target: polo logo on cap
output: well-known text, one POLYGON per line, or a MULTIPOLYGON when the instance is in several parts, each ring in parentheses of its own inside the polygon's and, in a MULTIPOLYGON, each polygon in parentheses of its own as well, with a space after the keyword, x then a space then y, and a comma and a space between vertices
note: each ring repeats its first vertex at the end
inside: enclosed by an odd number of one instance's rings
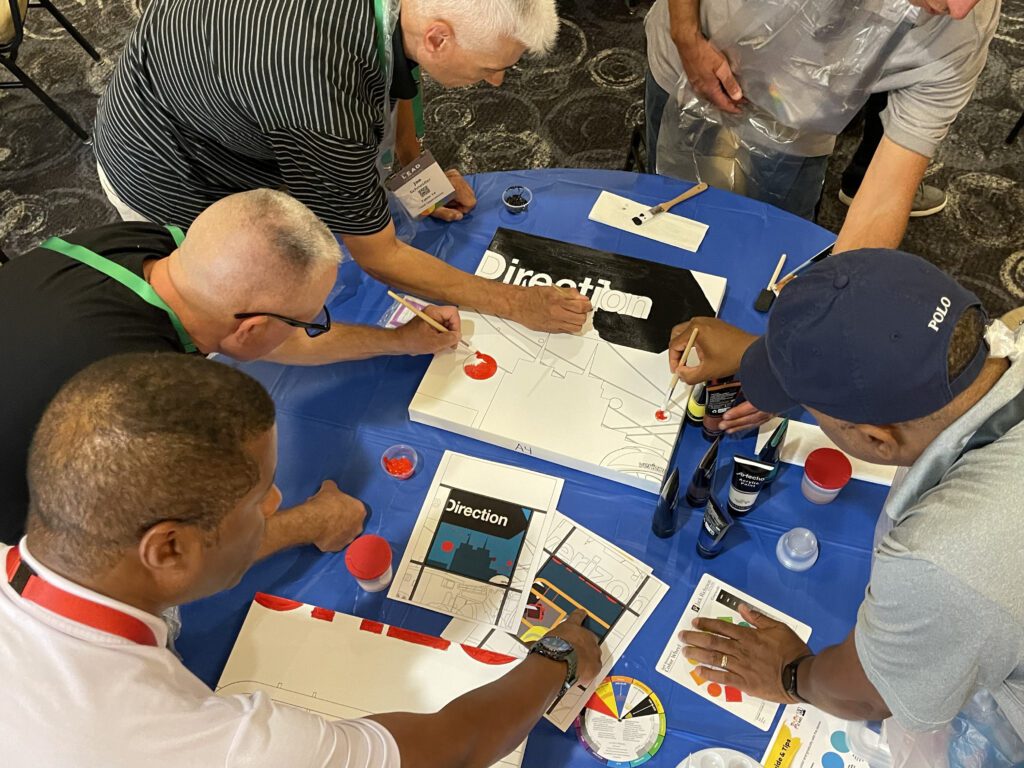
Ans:
POLYGON ((948 297, 943 296, 940 300, 939 305, 936 307, 931 320, 928 324, 929 328, 936 332, 940 331, 938 327, 944 320, 952 303, 948 297))

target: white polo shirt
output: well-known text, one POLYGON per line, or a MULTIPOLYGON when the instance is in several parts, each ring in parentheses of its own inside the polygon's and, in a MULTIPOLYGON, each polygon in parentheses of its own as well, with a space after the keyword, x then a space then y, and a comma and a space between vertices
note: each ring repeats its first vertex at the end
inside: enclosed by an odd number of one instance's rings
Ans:
POLYGON ((78 623, 26 599, 11 585, 6 567, 10 547, 0 545, 0 756, 4 768, 166 768, 170 766, 278 767, 399 768, 399 748, 387 729, 370 720, 332 721, 270 700, 263 693, 217 697, 167 649, 167 624, 159 618, 86 589, 50 571, 32 557, 23 539, 20 546, 22 559, 42 580, 72 595, 97 603, 139 621, 142 635, 152 634, 157 644, 148 645, 78 623))

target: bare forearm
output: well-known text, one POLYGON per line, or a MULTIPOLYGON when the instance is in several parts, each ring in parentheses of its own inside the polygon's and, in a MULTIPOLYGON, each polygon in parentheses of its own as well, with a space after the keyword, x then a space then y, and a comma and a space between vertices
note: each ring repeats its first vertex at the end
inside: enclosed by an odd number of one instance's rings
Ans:
POLYGON ((485 768, 492 765, 523 741, 554 699, 565 677, 566 665, 532 655, 499 680, 471 691, 456 699, 435 715, 417 715, 406 713, 390 713, 371 717, 386 727, 398 743, 403 765, 414 765, 418 768, 485 768))
POLYGON ((816 656, 801 662, 798 672, 798 689, 802 697, 815 707, 839 717, 850 720, 873 720, 884 719, 890 715, 889 709, 875 688, 867 679, 856 653, 853 632, 846 641, 826 649, 816 656))
POLYGON ((669 0, 669 11, 671 35, 677 46, 688 43, 702 33, 699 16, 700 0, 669 0))
POLYGON ((396 240, 386 251, 376 248, 350 248, 358 263, 376 279, 397 289, 416 293, 422 297, 477 310, 483 313, 506 317, 510 316, 517 294, 523 289, 472 275, 449 265, 438 258, 396 240))
POLYGON ((261 559, 286 549, 311 543, 308 527, 301 519, 299 515, 290 513, 293 510, 283 510, 277 512, 267 520, 263 542, 256 558, 261 559))
POLYGON ((928 164, 928 159, 883 138, 871 162, 838 236, 834 252, 838 252, 862 248, 896 248, 900 245, 907 226, 915 195, 928 164))
POLYGON ((329 332, 311 339, 303 330, 298 329, 280 346, 262 359, 272 362, 291 365, 319 365, 345 361, 360 360, 383 355, 400 355, 410 353, 394 330, 362 325, 333 324, 329 332))

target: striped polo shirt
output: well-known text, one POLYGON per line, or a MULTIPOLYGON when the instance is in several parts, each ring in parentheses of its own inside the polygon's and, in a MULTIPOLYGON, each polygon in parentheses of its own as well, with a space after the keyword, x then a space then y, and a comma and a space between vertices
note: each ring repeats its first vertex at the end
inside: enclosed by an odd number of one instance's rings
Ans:
POLYGON ((113 189, 126 204, 153 221, 188 225, 206 207, 228 194, 260 187, 284 188, 308 206, 336 233, 362 235, 380 232, 391 219, 375 163, 384 128, 381 106, 386 82, 378 60, 373 0, 152 0, 131 37, 99 106, 95 129, 95 154, 113 189))

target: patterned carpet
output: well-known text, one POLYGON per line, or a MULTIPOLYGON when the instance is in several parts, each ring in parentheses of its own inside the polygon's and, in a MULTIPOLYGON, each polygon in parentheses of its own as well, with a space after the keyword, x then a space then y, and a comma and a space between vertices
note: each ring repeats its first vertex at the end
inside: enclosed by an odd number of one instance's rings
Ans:
MULTIPOLYGON (((510 72, 502 88, 484 86, 448 91, 426 83, 428 142, 437 157, 468 172, 535 167, 622 167, 633 124, 642 120, 643 9, 632 15, 623 0, 559 0, 563 26, 556 53, 546 59, 525 62, 510 72)), ((1024 106, 1024 0, 1004 0, 1001 24, 977 93, 940 149, 929 172, 929 181, 949 191, 949 204, 943 214, 912 222, 903 247, 926 257, 953 274, 978 293, 994 313, 1024 304, 1024 135, 1011 147, 1002 141, 1024 106)), ((0 91, 0 246, 11 255, 27 249, 46 237, 117 218, 99 188, 90 149, 83 145, 26 90, 0 91)), ((32 10, 19 63, 88 128, 114 60, 147 0, 56 0, 105 58, 95 64, 44 11, 32 10)), ((841 139, 827 179, 821 224, 837 230, 846 209, 837 201, 838 176, 858 141, 854 131, 841 139)))

